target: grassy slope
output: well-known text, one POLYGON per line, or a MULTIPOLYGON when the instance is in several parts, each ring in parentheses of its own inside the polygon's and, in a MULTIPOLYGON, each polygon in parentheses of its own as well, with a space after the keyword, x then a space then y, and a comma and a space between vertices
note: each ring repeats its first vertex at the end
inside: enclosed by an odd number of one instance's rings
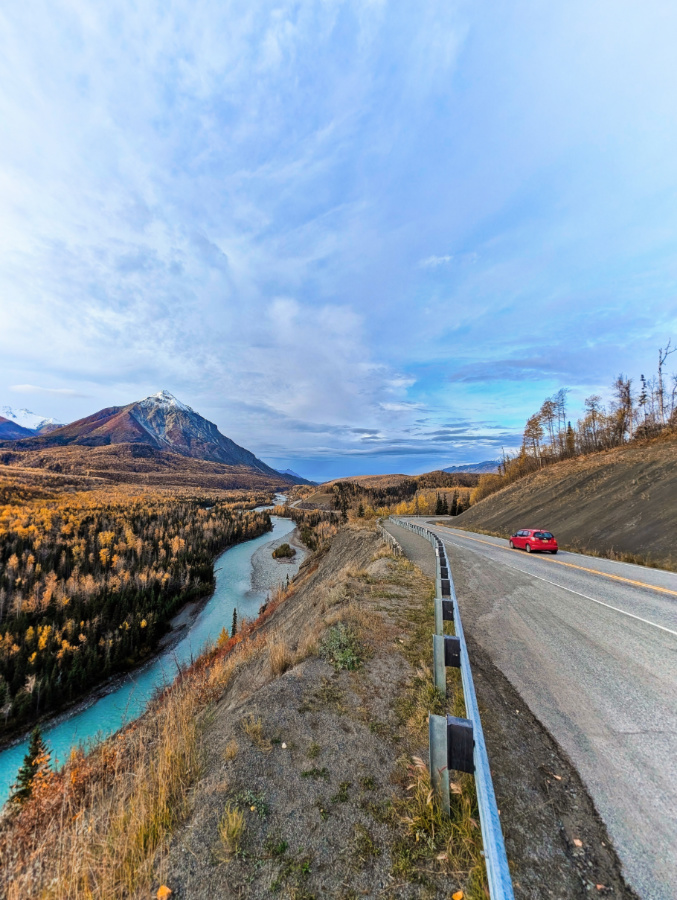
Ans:
POLYGON ((519 528, 538 527, 552 529, 563 547, 677 569, 677 549, 675 545, 677 530, 677 437, 648 444, 628 446, 560 463, 533 474, 486 498, 454 520, 456 526, 470 530, 479 529, 504 536, 519 528))

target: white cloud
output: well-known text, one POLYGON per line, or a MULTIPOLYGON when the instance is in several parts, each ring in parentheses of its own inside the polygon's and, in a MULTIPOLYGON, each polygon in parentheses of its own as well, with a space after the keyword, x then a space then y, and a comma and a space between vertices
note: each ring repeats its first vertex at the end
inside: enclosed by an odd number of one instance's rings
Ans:
POLYGON ((419 264, 422 268, 436 268, 447 264, 453 261, 454 257, 450 255, 437 256, 433 255, 421 260, 419 264))
POLYGON ((19 393, 42 394, 65 396, 68 397, 85 398, 89 396, 77 390, 65 388, 49 388, 28 384, 10 385, 10 390, 19 393))

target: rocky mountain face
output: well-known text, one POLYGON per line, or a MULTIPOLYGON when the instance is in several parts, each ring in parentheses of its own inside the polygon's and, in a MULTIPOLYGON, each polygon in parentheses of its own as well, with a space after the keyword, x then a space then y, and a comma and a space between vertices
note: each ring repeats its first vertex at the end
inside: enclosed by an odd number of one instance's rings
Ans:
MULTIPOLYGON (((12 445, 15 450, 36 450, 73 445, 96 447, 118 444, 144 444, 158 450, 172 452, 186 457, 217 462, 232 466, 243 466, 279 478, 280 474, 257 458, 254 454, 220 433, 216 425, 210 422, 165 390, 124 407, 111 407, 57 429, 46 435, 19 439, 12 445)), ((292 481, 291 476, 282 476, 282 480, 292 481)))

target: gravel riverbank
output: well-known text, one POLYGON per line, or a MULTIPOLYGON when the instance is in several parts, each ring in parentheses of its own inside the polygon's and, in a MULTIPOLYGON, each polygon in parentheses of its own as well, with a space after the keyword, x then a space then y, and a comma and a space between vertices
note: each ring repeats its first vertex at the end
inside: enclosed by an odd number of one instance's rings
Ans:
POLYGON ((252 556, 252 589, 257 590, 271 590, 286 580, 286 576, 293 578, 308 555, 308 550, 300 541, 297 528, 292 533, 281 538, 273 540, 259 548, 252 556), (273 559, 272 554, 273 550, 284 543, 289 543, 296 551, 294 558, 273 559))

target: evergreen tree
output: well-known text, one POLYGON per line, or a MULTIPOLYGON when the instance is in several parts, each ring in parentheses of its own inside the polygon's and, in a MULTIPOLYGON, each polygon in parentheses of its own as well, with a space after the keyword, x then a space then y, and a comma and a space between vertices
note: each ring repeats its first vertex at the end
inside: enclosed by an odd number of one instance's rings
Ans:
POLYGON ((442 515, 443 511, 443 507, 442 500, 439 493, 437 495, 436 509, 435 514, 438 515, 442 515))
POLYGON ((362 502, 360 502, 358 509, 358 513, 357 513, 360 518, 364 517, 364 506, 362 502))
POLYGON ((237 610, 238 609, 234 608, 233 613, 232 625, 231 630, 231 636, 235 635, 237 631, 238 618, 237 615, 237 610))
POLYGON ((567 458, 575 456, 575 433, 569 420, 567 427, 565 442, 565 450, 567 458))
POLYGON ((12 802, 21 803, 28 799, 32 792, 35 777, 40 770, 49 767, 51 754, 44 741, 40 727, 36 725, 31 734, 28 750, 18 773, 16 782, 13 786, 12 802))
POLYGON ((448 515, 449 513, 449 508, 448 501, 446 493, 443 494, 442 503, 442 515, 448 515))
POLYGON ((453 492, 450 510, 450 515, 455 517, 458 513, 458 497, 457 490, 453 492))

